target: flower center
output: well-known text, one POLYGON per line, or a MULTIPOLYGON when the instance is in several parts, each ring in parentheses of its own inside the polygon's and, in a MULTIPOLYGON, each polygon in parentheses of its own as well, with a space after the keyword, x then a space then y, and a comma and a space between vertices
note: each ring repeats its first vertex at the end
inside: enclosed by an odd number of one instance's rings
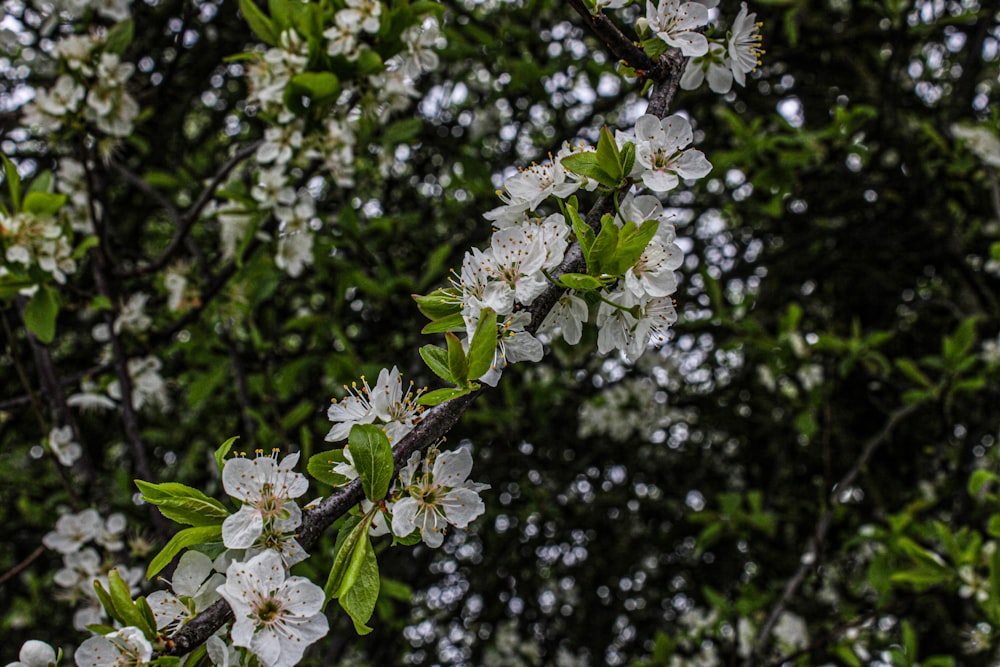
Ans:
POLYGON ((265 599, 256 610, 256 616, 259 621, 264 624, 270 624, 276 619, 282 610, 280 602, 274 599, 265 599))

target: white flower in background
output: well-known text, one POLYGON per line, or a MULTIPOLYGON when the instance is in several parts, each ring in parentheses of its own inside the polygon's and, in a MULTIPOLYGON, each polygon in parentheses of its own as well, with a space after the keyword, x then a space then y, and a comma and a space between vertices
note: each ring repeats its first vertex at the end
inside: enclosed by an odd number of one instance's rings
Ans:
POLYGON ((50 667, 56 664, 57 655, 55 649, 50 645, 45 642, 37 640, 27 640, 22 646, 19 653, 19 661, 10 663, 5 667, 50 667))
POLYGON ((305 231, 284 233, 279 239, 275 259, 275 264, 292 278, 299 277, 306 267, 313 263, 313 247, 314 239, 312 233, 305 231))
POLYGON ((284 165, 278 164, 266 169, 262 169, 258 172, 257 183, 251 190, 252 197, 261 204, 261 208, 270 208, 280 205, 293 205, 297 199, 294 188, 289 184, 284 165))
POLYGON ((759 32, 762 23, 756 22, 756 13, 748 13, 748 5, 744 2, 733 24, 728 45, 728 51, 732 73, 736 82, 741 86, 745 86, 745 75, 755 70, 761 64, 760 57, 764 52, 761 47, 762 37, 759 32))
POLYGON ((87 547, 75 552, 63 554, 63 568, 57 570, 54 576, 54 581, 60 586, 67 589, 82 588, 85 594, 89 595, 92 582, 98 576, 101 566, 101 559, 96 550, 91 547, 87 547))
POLYGON ((103 523, 100 515, 97 510, 90 508, 75 514, 71 513, 62 515, 56 522, 55 530, 46 534, 42 540, 44 546, 64 554, 68 554, 78 551, 83 544, 96 538, 101 532, 103 523))
POLYGON ((226 582, 217 589, 233 610, 235 618, 231 633, 234 645, 248 648, 265 667, 292 667, 300 660, 306 647, 327 634, 329 628, 327 619, 321 612, 326 598, 322 589, 303 577, 295 576, 286 578, 285 567, 280 557, 272 551, 265 551, 246 563, 234 562, 227 569, 226 582))
POLYGON ((1000 168, 1000 139, 997 135, 996 131, 982 125, 976 125, 967 123, 961 124, 956 123, 951 126, 951 132, 957 138, 966 142, 970 150, 982 161, 987 165, 1000 168))
POLYGON ((631 3, 633 0, 596 0, 595 4, 596 8, 600 11, 611 9, 619 9, 631 3))
POLYGON ((392 532, 399 537, 404 537, 418 530, 424 543, 435 548, 442 544, 445 531, 449 524, 463 530, 486 509, 478 493, 490 487, 472 482, 467 479, 472 467, 472 457, 467 448, 440 453, 429 450, 421 468, 421 452, 414 452, 400 476, 402 488, 407 495, 394 503, 392 507, 392 532))
POLYGON ((439 58, 435 50, 444 46, 445 42, 441 35, 436 18, 432 16, 425 19, 420 25, 411 26, 404 31, 401 37, 407 48, 407 53, 404 57, 402 66, 404 74, 416 80, 423 72, 434 71, 439 66, 439 58))
POLYGON ((222 530, 223 542, 227 548, 235 549, 251 547, 265 530, 265 526, 283 532, 292 530, 301 524, 301 510, 292 499, 303 495, 309 487, 305 476, 291 471, 300 458, 298 453, 288 455, 279 464, 276 453, 270 456, 259 455, 252 459, 234 458, 227 461, 224 467, 222 476, 224 488, 227 494, 243 503, 239 511, 224 520, 222 530))
POLYGON ((219 232, 223 260, 230 260, 236 258, 236 251, 245 238, 253 223, 254 219, 253 213, 247 210, 241 205, 230 202, 213 211, 219 223, 219 232))
POLYGON ((698 89, 707 77, 711 91, 720 94, 728 93, 731 89, 734 75, 724 47, 717 43, 710 43, 707 52, 701 56, 693 57, 689 60, 681 79, 680 85, 682 89, 689 90, 698 89))
POLYGON ((56 51, 60 58, 64 59, 69 70, 77 71, 86 76, 93 75, 93 69, 90 63, 92 54, 95 49, 101 46, 102 41, 92 34, 69 35, 56 42, 56 51))
POLYGON ((573 345, 578 344, 582 336, 582 328, 588 317, 588 306, 583 299, 571 293, 565 293, 556 303, 542 324, 542 330, 561 333, 566 342, 573 345))
MULTIPOLYGON (((701 151, 694 149, 682 150, 693 142, 693 132, 689 121, 676 113, 661 120, 654 115, 646 114, 637 119, 635 130, 636 159, 631 176, 641 176, 644 185, 655 192, 665 192, 677 187, 680 178, 698 179, 710 173, 712 166, 701 151)), ((618 143, 631 138, 626 135, 621 135, 618 143)))
POLYGON ((129 626, 103 636, 97 636, 89 638, 79 647, 74 655, 74 659, 78 667, 134 667, 149 662, 152 656, 152 647, 139 628, 129 626))
MULTIPOLYGON (((164 409, 169 408, 170 404, 166 383, 159 372, 162 367, 162 361, 152 356, 128 359, 127 366, 131 381, 133 407, 138 410, 148 406, 164 409)), ((108 387, 108 395, 117 401, 122 401, 121 387, 116 378, 108 387)))
POLYGON ((152 319, 145 312, 145 307, 150 295, 139 292, 130 296, 128 301, 123 305, 114 323, 113 331, 117 334, 126 331, 132 333, 140 333, 148 330, 152 323, 152 319))
POLYGON ((116 54, 102 53, 96 71, 96 80, 91 86, 87 95, 85 116, 88 121, 95 123, 100 130, 112 136, 123 137, 131 133, 134 121, 140 110, 139 105, 124 89, 125 83, 133 74, 135 67, 132 63, 122 63, 116 54))
POLYGON ((802 617, 790 612, 785 611, 779 617, 772 631, 773 636, 788 650, 797 650, 802 649, 809 645, 809 639, 807 625, 802 617))
POLYGON ((709 19, 707 7, 699 2, 686 2, 682 4, 680 0, 661 0, 657 6, 651 0, 647 0, 646 19, 650 28, 658 37, 669 45, 680 49, 683 55, 688 57, 704 55, 708 49, 707 37, 695 30, 707 24, 709 19))
POLYGON ((323 36, 328 39, 326 51, 329 55, 334 56, 340 55, 350 60, 355 60, 360 52, 358 39, 356 32, 338 23, 324 31, 323 36))
POLYGON ((130 15, 129 7, 132 0, 90 0, 90 5, 102 16, 116 22, 128 19, 130 15))
POLYGON ((335 19, 337 24, 346 30, 356 33, 363 31, 372 34, 378 33, 380 27, 381 3, 377 0, 346 0, 347 7, 336 14, 335 19))
POLYGON ((264 140, 258 148, 255 156, 258 163, 264 164, 272 162, 281 165, 285 164, 292 158, 294 151, 302 145, 302 135, 301 131, 303 124, 300 120, 286 126, 271 126, 265 130, 264 140))
POLYGON ((124 548, 124 543, 121 538, 127 526, 127 520, 124 514, 116 512, 107 517, 99 534, 95 537, 95 541, 101 546, 109 551, 118 551, 124 548))
POLYGON ((67 274, 75 272, 76 264, 72 257, 72 247, 65 235, 63 229, 54 218, 37 216, 26 211, 9 216, 0 211, 0 233, 4 238, 6 249, 5 256, 8 262, 21 264, 27 269, 34 264, 44 271, 51 274, 54 280, 61 284, 65 283, 67 274))
POLYGON ((75 442, 73 431, 71 426, 67 425, 66 426, 55 428, 50 431, 48 442, 50 449, 62 466, 72 466, 75 461, 82 455, 82 449, 80 445, 75 442))

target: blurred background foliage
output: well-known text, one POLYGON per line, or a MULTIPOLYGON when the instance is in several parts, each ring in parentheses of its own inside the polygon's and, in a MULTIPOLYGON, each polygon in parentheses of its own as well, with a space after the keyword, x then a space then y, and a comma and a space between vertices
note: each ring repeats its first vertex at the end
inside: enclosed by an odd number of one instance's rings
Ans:
MULTIPOLYGON (((379 556, 386 581, 373 635, 358 639, 345 616, 312 655, 316 664, 681 664, 992 665, 1000 654, 1000 558, 997 535, 1000 383, 1000 190, 996 171, 953 133, 954 123, 976 123, 997 133, 1000 12, 997 0, 769 0, 752 6, 764 24, 764 63, 743 88, 721 97, 706 90, 680 93, 674 107, 692 117, 698 146, 715 165, 709 179, 667 197, 686 256, 673 341, 632 365, 596 355, 594 330, 578 348, 556 342, 542 364, 514 367, 497 389, 480 398, 448 439, 474 448, 477 480, 491 484, 485 518, 438 550, 386 548, 379 556)), ((644 104, 579 17, 559 1, 445 1, 441 68, 420 80, 420 99, 360 148, 355 188, 321 187, 315 264, 294 280, 275 268, 267 242, 250 241, 235 265, 221 261, 216 220, 196 224, 184 252, 193 307, 179 315, 162 308, 167 294, 155 275, 124 276, 113 285, 118 297, 147 291, 155 323, 147 333, 123 338, 129 355, 160 359, 171 406, 141 411, 140 424, 157 481, 179 480, 221 495, 210 452, 237 433, 241 448, 322 451, 326 403, 355 378, 395 364, 420 385, 433 382, 416 353, 423 322, 409 295, 443 284, 468 247, 488 240, 487 211, 506 172, 557 151, 564 139, 595 139, 600 126, 629 127, 644 104)), ((232 152, 262 136, 262 125, 247 106, 240 61, 224 61, 254 42, 233 2, 147 1, 133 5, 137 34, 124 58, 141 64, 133 85, 144 110, 133 138, 109 148, 98 174, 105 208, 116 214, 110 248, 123 270, 158 254, 175 229, 161 202, 119 172, 118 164, 178 206, 187 205, 232 152)), ((0 390, 0 522, 4 527, 0 576, 31 556, 71 499, 40 443, 44 438, 27 394, 39 392, 38 367, 14 306, 8 306, 0 390)), ((89 470, 69 470, 66 482, 101 510, 127 512, 135 560, 163 541, 134 502, 133 469, 121 420, 93 411, 79 416, 89 470)), ((0 632, 9 648, 30 637, 71 645, 72 605, 52 597, 59 554, 46 551, 0 585, 0 632)), ((51 354, 68 394, 84 380, 108 384, 110 372, 91 336, 95 287, 85 270, 69 284, 51 354)), ((18 127, 17 110, 37 74, 8 62, 2 89, 3 149, 30 176, 52 166, 52 151, 18 127)), ((5 0, 6 14, 45 40, 28 4, 5 0)), ((328 568, 330 553, 318 550, 302 571, 328 568)), ((723 0, 725 17, 739 8, 723 0)))

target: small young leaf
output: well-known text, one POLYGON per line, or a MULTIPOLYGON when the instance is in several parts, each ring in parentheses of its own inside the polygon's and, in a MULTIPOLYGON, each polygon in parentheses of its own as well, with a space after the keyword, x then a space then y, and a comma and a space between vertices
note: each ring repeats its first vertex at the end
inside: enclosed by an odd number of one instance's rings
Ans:
POLYGON ((278 40, 271 21, 257 6, 253 0, 239 0, 239 8, 252 31, 263 41, 270 46, 278 46, 278 40))
POLYGON ((497 314, 492 308, 484 308, 480 313, 480 317, 474 334, 470 343, 468 359, 468 376, 473 379, 479 378, 487 372, 494 363, 497 341, 497 314))
POLYGON ((225 458, 229 453, 233 445, 240 436, 235 436, 228 439, 217 448, 214 453, 214 457, 220 472, 221 473, 224 468, 225 462, 225 458))
POLYGON ((619 230, 611 214, 607 214, 601 220, 602 228, 588 254, 586 258, 588 271, 592 275, 599 275, 603 273, 608 273, 614 260, 618 244, 619 230))
POLYGON ((599 183, 608 187, 614 187, 619 183, 620 179, 616 179, 602 168, 600 164, 596 153, 592 152, 573 153, 559 160, 563 167, 571 171, 595 180, 599 183))
POLYGON ((558 280, 561 285, 570 289, 585 290, 595 290, 602 287, 603 283, 595 277, 586 274, 574 273, 567 273, 561 275, 558 280))
POLYGON ((155 627, 148 630, 144 628, 145 620, 133 602, 129 586, 121 577, 116 569, 112 569, 108 574, 109 594, 118 616, 125 625, 139 627, 147 635, 153 635, 155 627))
MULTIPOLYGON (((367 533, 374 518, 374 513, 369 513, 359 522, 351 528, 343 540, 339 534, 336 547, 336 553, 324 590, 327 602, 333 598, 339 591, 349 589, 354 582, 349 573, 349 567, 355 553, 362 541, 369 541, 367 533)), ((346 525, 341 531, 341 535, 349 529, 346 525)), ((352 574, 356 577, 356 569, 352 574)))
POLYGON ((617 186, 621 181, 623 176, 621 156, 615 140, 607 126, 603 126, 601 130, 596 152, 599 168, 605 172, 614 182, 610 185, 613 187, 617 186))
POLYGON ((577 209, 572 206, 568 206, 567 211, 571 220, 572 226, 583 251, 584 257, 588 256, 595 240, 595 234, 593 230, 580 216, 577 209))
POLYGON ((425 406, 433 406, 464 395, 469 393, 474 390, 479 388, 478 383, 472 383, 469 387, 448 388, 444 388, 432 391, 424 394, 418 399, 417 404, 425 406))
POLYGON ((338 77, 331 72, 303 72, 292 77, 289 83, 289 88, 293 96, 307 97, 318 105, 330 104, 336 101, 340 93, 341 85, 338 77))
POLYGON ((459 384, 451 374, 448 361, 448 351, 433 345, 425 345, 419 349, 420 356, 423 358, 429 369, 442 379, 453 384, 459 384))
POLYGON ((453 331, 463 331, 465 328, 465 322, 461 312, 457 312, 453 314, 433 321, 426 325, 420 332, 424 334, 443 333, 453 331))
POLYGON ((454 334, 449 332, 446 336, 449 372, 454 379, 455 384, 462 386, 467 384, 469 376, 469 364, 462 346, 460 339, 454 334))
POLYGON ((352 569, 356 569, 353 585, 337 594, 341 606, 351 618, 354 624, 356 632, 360 635, 368 634, 372 630, 366 624, 373 614, 378 597, 380 585, 379 573, 377 561, 370 539, 366 535, 353 555, 352 564, 352 569))
POLYGON ((347 477, 331 471, 335 465, 346 461, 342 448, 329 451, 319 453, 311 456, 307 464, 307 471, 313 478, 325 484, 336 487, 345 484, 350 481, 347 477))
POLYGON ((108 31, 105 40, 105 52, 119 55, 122 55, 127 48, 132 42, 134 34, 134 23, 133 19, 129 18, 119 22, 108 31))
POLYGON ((157 506, 166 517, 178 523, 196 526, 209 526, 221 524, 230 514, 219 501, 209 497, 199 490, 177 483, 152 484, 141 480, 135 480, 136 485, 142 493, 145 501, 157 506))
POLYGON ((362 487, 367 498, 373 502, 384 499, 394 472, 394 463, 391 445, 384 431, 375 424, 354 425, 350 433, 348 443, 355 467, 362 481, 362 487))
POLYGON ((42 343, 48 344, 54 340, 56 321, 59 309, 58 300, 55 291, 42 284, 24 308, 23 316, 25 325, 42 343))
POLYGON ((55 215, 67 200, 66 194, 57 194, 45 192, 29 191, 26 195, 23 202, 23 210, 36 215, 46 217, 50 217, 55 215))
POLYGON ((421 313, 432 321, 444 318, 461 312, 460 292, 453 288, 441 288, 427 295, 412 295, 421 313))
POLYGON ((632 222, 626 223, 620 231, 618 247, 615 257, 615 269, 612 273, 623 274, 637 262, 655 234, 659 225, 658 221, 652 220, 646 220, 638 227, 632 222))
POLYGON ((5 156, 0 155, 0 159, 2 159, 8 187, 12 201, 12 207, 14 211, 20 211, 21 207, 21 200, 20 196, 21 182, 16 166, 5 156))

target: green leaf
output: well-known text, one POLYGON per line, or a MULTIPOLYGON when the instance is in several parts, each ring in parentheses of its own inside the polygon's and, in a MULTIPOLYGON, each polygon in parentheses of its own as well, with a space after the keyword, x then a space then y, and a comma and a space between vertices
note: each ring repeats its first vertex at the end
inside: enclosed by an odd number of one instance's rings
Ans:
POLYGON ((469 365, 460 340, 455 334, 448 332, 446 336, 449 371, 454 379, 455 384, 462 386, 468 384, 469 374, 469 365))
POLYGON ((221 473, 225 465, 225 458, 229 453, 235 441, 239 439, 239 436, 233 436, 220 445, 214 452, 214 457, 218 468, 221 473))
POLYGON ((577 208, 573 206, 567 206, 567 212, 570 218, 574 232, 583 252, 585 258, 588 256, 595 240, 595 234, 593 230, 579 215, 577 208))
POLYGON ((105 40, 105 52, 120 55, 122 55, 127 48, 132 42, 134 34, 134 20, 130 18, 119 22, 108 31, 105 40))
POLYGON ((58 301, 56 292, 47 286, 41 285, 24 308, 23 316, 25 325, 42 343, 48 344, 54 341, 56 321, 59 309, 58 301))
POLYGON ((157 627, 155 616, 149 604, 144 596, 135 599, 135 605, 137 609, 142 616, 146 625, 155 636, 155 630, 157 627))
POLYGON ((603 283, 595 277, 586 274, 574 273, 565 273, 560 276, 558 280, 559 284, 570 289, 583 290, 595 290, 602 287, 603 283))
POLYGON ((56 194, 45 192, 30 191, 26 195, 23 202, 23 210, 30 213, 40 216, 49 217, 54 216, 64 204, 68 197, 64 194, 56 194))
POLYGON ((607 187, 614 187, 618 184, 620 180, 609 174, 603 169, 599 163, 599 159, 596 152, 585 152, 575 153, 562 158, 560 162, 564 168, 575 173, 588 177, 607 187))
POLYGON ((293 27, 291 3, 287 0, 269 0, 268 5, 268 9, 275 33, 279 35, 283 31, 293 27))
POLYGON ((435 321, 461 312, 461 296, 458 290, 451 288, 441 288, 427 295, 412 295, 421 313, 430 320, 435 321))
POLYGON ((894 361, 896 367, 905 375, 910 379, 920 385, 926 388, 931 388, 934 386, 932 381, 918 368, 915 362, 907 358, 897 358, 894 361))
POLYGON ((176 533, 157 555, 151 560, 147 568, 146 576, 147 580, 153 577, 172 561, 174 557, 184 549, 193 545, 220 542, 222 537, 222 529, 220 525, 186 528, 176 533))
POLYGON ((2 159, 8 187, 12 201, 12 207, 14 211, 20 211, 21 207, 20 191, 21 181, 16 166, 5 156, 0 155, 2 159))
POLYGON ((289 87, 291 94, 300 97, 307 97, 315 103, 321 105, 331 104, 336 101, 340 93, 341 87, 339 78, 331 72, 303 72, 291 78, 289 82, 289 87))
POLYGON ((50 192, 52 185, 52 172, 47 170, 40 173, 36 176, 28 187, 27 192, 41 192, 45 193, 50 192))
POLYGON ((371 619, 379 595, 380 581, 377 560, 369 538, 366 534, 358 548, 354 552, 350 569, 355 570, 353 585, 337 594, 341 606, 351 618, 354 624, 356 632, 360 635, 368 634, 372 629, 365 624, 371 619))
POLYGON ((99 579, 94 579, 93 586, 95 593, 106 612, 116 621, 123 622, 123 619, 120 618, 110 595, 99 579))
POLYGON ((635 144, 632 142, 628 142, 621 148, 621 160, 623 176, 628 176, 631 172, 634 165, 636 154, 635 144))
POLYGON ((422 117, 404 119, 393 123, 386 128, 381 136, 381 143, 386 146, 390 147, 394 147, 400 144, 412 142, 416 138, 420 131, 424 126, 425 122, 422 117))
POLYGON ((497 313, 491 308, 485 308, 481 310, 478 323, 469 347, 468 362, 468 377, 475 379, 479 378, 487 372, 494 363, 497 341, 497 313))
POLYGON ((461 312, 458 312, 451 315, 435 320, 424 326, 420 333, 426 334, 439 333, 443 333, 451 331, 463 331, 465 328, 465 322, 461 312))
POLYGON ((337 596, 341 591, 345 591, 353 585, 359 569, 350 570, 354 555, 362 541, 369 542, 367 532, 374 518, 374 509, 352 528, 342 542, 338 536, 339 545, 324 590, 327 601, 337 596))
POLYGON ((467 394, 480 387, 474 383, 468 387, 446 388, 439 389, 421 395, 417 402, 419 405, 432 406, 442 403, 467 394))
POLYGON ((970 352, 975 340, 975 330, 976 318, 967 318, 957 327, 954 333, 943 340, 943 355, 949 366, 953 366, 964 356, 970 352))
POLYGON ((159 507, 162 514, 175 522, 195 526, 209 526, 221 524, 230 514, 220 502, 191 487, 177 483, 152 484, 141 480, 134 480, 144 500, 159 507))
POLYGON ((307 464, 307 471, 313 478, 323 483, 334 487, 343 485, 350 481, 348 478, 340 474, 332 472, 332 468, 337 464, 347 461, 341 448, 340 449, 317 453, 310 458, 307 464))
POLYGON ((636 264, 651 240, 657 232, 659 224, 657 220, 646 220, 638 227, 632 222, 627 222, 619 232, 618 249, 615 256, 615 274, 623 274, 636 264))
POLYGON ((348 445, 356 469, 362 481, 362 487, 367 498, 373 502, 384 499, 394 472, 394 463, 391 444, 384 431, 375 424, 353 425, 349 436, 348 445))
POLYGON ((977 469, 972 474, 969 479, 967 487, 969 495, 972 496, 979 494, 980 490, 988 483, 1000 480, 1000 476, 993 472, 985 469, 977 469))
POLYGON ((587 262, 588 273, 592 275, 598 275, 612 272, 608 271, 614 263, 618 243, 619 229, 610 214, 605 214, 601 220, 601 230, 586 258, 587 262))
POLYGON ((453 384, 459 384, 457 380, 452 376, 449 365, 448 352, 443 349, 433 345, 425 345, 420 348, 419 352, 429 369, 442 379, 453 384))
POLYGON ((603 126, 601 130, 596 152, 599 168, 602 170, 613 180, 612 187, 616 187, 621 181, 623 176, 621 157, 617 144, 615 140, 607 126, 603 126))
POLYGON ((112 569, 108 574, 108 581, 110 597, 119 618, 125 625, 139 627, 147 637, 155 636, 155 628, 145 628, 145 619, 132 600, 130 589, 128 585, 121 577, 116 569, 112 569))
POLYGON ((251 30, 263 41, 270 46, 278 46, 279 41, 274 31, 273 25, 269 18, 262 12, 252 0, 239 0, 239 8, 251 30))

